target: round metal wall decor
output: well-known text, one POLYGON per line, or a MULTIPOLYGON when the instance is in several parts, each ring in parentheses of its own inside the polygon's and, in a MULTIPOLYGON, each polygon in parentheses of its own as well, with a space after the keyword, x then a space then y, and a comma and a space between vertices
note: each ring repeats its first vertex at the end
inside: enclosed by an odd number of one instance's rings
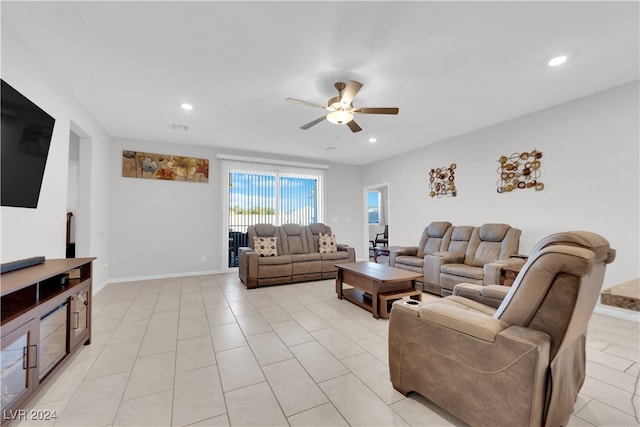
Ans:
POLYGON ((431 169, 429 173, 429 187, 430 191, 429 196, 439 198, 445 196, 452 197, 456 197, 457 191, 455 184, 455 171, 457 166, 454 162, 448 167, 442 167, 431 169))
POLYGON ((544 184, 540 181, 541 171, 540 172, 541 164, 540 160, 544 154, 536 149, 530 152, 514 153, 509 156, 503 155, 498 159, 499 166, 497 170, 499 177, 497 184, 497 192, 501 194, 514 191, 514 190, 532 188, 539 191, 544 189, 544 184))

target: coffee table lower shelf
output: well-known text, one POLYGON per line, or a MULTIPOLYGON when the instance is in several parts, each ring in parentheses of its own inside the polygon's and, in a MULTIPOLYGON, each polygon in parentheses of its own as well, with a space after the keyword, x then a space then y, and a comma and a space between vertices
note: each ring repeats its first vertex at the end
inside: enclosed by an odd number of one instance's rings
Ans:
POLYGON ((343 298, 373 313, 373 306, 372 301, 371 294, 355 288, 343 288, 342 292, 343 294, 343 298))
MULTIPOLYGON (((422 300, 422 290, 409 289, 408 290, 384 293, 379 294, 379 302, 378 306, 379 312, 379 316, 386 319, 389 318, 389 311, 393 301, 407 297, 420 301, 422 300)), ((355 288, 343 288, 343 298, 373 313, 372 295, 371 294, 355 288)))

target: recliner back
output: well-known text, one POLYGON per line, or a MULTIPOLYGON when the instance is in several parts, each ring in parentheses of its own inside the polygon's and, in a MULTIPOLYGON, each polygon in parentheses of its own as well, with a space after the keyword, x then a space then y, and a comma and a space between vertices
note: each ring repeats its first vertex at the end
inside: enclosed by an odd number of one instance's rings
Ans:
POLYGON ((603 280, 606 265, 615 259, 615 252, 603 237, 591 232, 580 231, 559 233, 546 237, 536 245, 509 292, 496 312, 494 316, 510 324, 533 328, 548 333, 552 338, 551 358, 559 351, 563 341, 570 343, 577 336, 585 333, 588 321, 598 299, 603 280), (559 307, 566 308, 559 311, 559 307))
POLYGON ((513 255, 517 254, 519 247, 519 242, 521 231, 506 224, 485 224, 474 229, 466 251, 464 263, 472 266, 481 267, 485 264, 508 258, 513 255))
POLYGON ((277 227, 271 224, 255 224, 257 225, 247 227, 248 244, 251 249, 255 249, 254 246, 254 237, 277 237, 277 252, 279 256, 283 254, 282 240, 279 232, 277 227))
POLYGON ((310 253, 307 234, 305 228, 297 224, 285 224, 279 227, 282 244, 283 253, 289 255, 302 254, 306 254, 310 253))
POLYGON ((306 230, 308 243, 310 252, 319 252, 319 233, 331 235, 332 231, 330 227, 322 223, 313 223, 304 227, 306 230))
POLYGON ((606 266, 615 259, 615 251, 602 236, 586 231, 558 233, 545 238, 536 245, 509 292, 493 316, 511 325, 521 326, 544 332, 551 337, 549 356, 550 363, 548 404, 544 426, 556 426, 572 411, 576 398, 585 378, 586 334, 589 320, 597 302, 603 282, 606 266))
POLYGON ((445 250, 452 252, 456 252, 464 254, 466 252, 475 227, 471 226, 456 226, 452 227, 450 239, 448 246, 445 250))
POLYGON ((421 258, 427 255, 433 254, 435 252, 446 250, 449 245, 452 230, 450 222, 431 222, 424 230, 418 244, 417 257, 421 258))

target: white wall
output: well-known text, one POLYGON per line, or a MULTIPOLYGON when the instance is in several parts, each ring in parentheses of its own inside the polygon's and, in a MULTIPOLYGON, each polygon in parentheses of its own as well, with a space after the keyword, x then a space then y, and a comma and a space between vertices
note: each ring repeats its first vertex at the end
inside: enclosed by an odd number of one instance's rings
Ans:
MULTIPOLYGON (((216 155, 221 153, 280 160, 306 161, 303 159, 294 159, 255 153, 247 153, 193 146, 114 138, 109 158, 110 206, 110 246, 109 253, 111 278, 116 281, 220 272, 226 269, 226 253, 221 253, 223 239, 228 238, 222 229, 222 201, 220 166, 216 155), (163 154, 171 154, 210 159, 209 184, 128 178, 122 177, 122 150, 129 150, 163 154), (206 261, 200 260, 204 254, 206 261)), ((337 164, 328 164, 326 197, 326 223, 331 226, 339 241, 355 245, 359 238, 362 221, 359 214, 361 209, 360 200, 351 196, 359 193, 362 185, 360 169, 337 164)))
POLYGON ((607 270, 605 288, 639 276, 639 134, 638 81, 444 141, 367 166, 364 171, 364 186, 384 181, 389 183, 390 205, 390 241, 392 245, 416 245, 423 228, 433 221, 446 220, 458 225, 479 225, 489 222, 504 222, 522 230, 520 253, 528 253, 539 239, 554 232, 582 229, 602 234, 617 251, 617 259, 607 270), (534 150, 543 151, 541 180, 545 185, 543 191, 528 189, 502 194, 496 192, 498 159, 501 155, 534 150), (448 165, 455 162, 457 166, 455 180, 458 191, 458 197, 430 198, 428 186, 429 169, 448 165))
POLYGON ((84 130, 91 139, 91 176, 90 201, 91 209, 85 221, 91 225, 88 230, 90 243, 78 256, 94 256, 99 258, 94 265, 94 287, 99 288, 106 283, 108 272, 104 265, 107 261, 107 221, 108 187, 105 179, 107 166, 105 162, 109 149, 110 137, 104 130, 64 87, 55 79, 3 20, 1 27, 2 35, 1 54, 3 79, 56 119, 37 209, 2 207, 0 211, 1 219, 1 261, 6 262, 34 256, 44 256, 48 258, 65 258, 68 166, 69 162, 69 138, 72 122, 84 130))

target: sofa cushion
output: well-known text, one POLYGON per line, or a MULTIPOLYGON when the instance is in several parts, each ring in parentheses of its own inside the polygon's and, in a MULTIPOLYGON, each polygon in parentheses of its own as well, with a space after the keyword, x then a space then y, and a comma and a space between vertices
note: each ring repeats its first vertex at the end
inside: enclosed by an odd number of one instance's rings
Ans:
POLYGON ((331 253, 337 251, 336 236, 334 234, 328 235, 330 234, 319 233, 319 253, 331 253))
POLYGON ((318 261, 321 259, 321 255, 318 253, 310 253, 308 254, 295 254, 291 255, 291 259, 293 263, 303 262, 314 261, 318 261))
POLYGON ((277 250, 277 237, 254 237, 254 251, 261 257, 270 257, 278 255, 277 250))
POLYGON ((337 261, 342 260, 348 260, 349 258, 349 253, 346 251, 335 251, 337 252, 327 253, 321 253, 321 259, 324 260, 335 260, 337 261))

